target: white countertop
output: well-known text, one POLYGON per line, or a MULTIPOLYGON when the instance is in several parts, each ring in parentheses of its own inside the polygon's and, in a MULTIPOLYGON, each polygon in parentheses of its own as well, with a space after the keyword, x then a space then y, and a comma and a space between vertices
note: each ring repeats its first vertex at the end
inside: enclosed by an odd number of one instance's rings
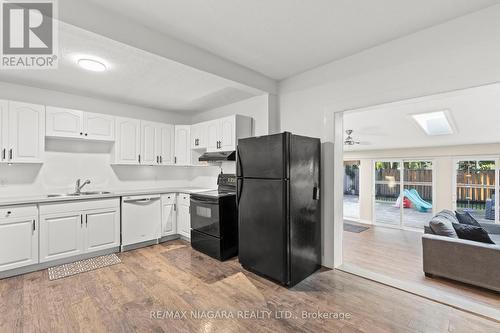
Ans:
POLYGON ((104 189, 101 191, 108 191, 112 192, 108 194, 88 195, 78 196, 48 197, 47 194, 34 195, 18 196, 0 197, 0 206, 16 205, 40 203, 51 202, 57 202, 95 199, 110 198, 125 196, 172 193, 196 193, 213 190, 213 188, 185 187, 165 187, 167 188, 143 189, 118 189, 112 190, 104 189))

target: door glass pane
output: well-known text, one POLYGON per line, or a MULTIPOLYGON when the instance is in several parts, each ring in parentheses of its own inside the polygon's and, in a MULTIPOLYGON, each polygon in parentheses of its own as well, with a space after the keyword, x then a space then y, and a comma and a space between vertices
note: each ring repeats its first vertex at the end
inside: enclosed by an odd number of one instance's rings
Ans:
POLYGON ((344 217, 354 219, 360 219, 359 191, 359 161, 344 161, 344 205, 343 207, 344 217))
POLYGON ((433 175, 432 166, 432 162, 428 161, 406 161, 404 164, 403 196, 404 194, 403 205, 403 225, 407 227, 422 228, 427 225, 433 215, 432 204, 433 199, 432 192, 432 179, 433 175))
POLYGON ((495 171, 495 160, 462 160, 457 163, 456 168, 457 177, 456 182, 457 186, 456 191, 456 203, 457 211, 462 212, 469 212, 478 222, 489 222, 493 223, 495 219, 494 207, 495 171))
POLYGON ((400 162, 387 162, 377 161, 374 168, 375 176, 375 221, 378 223, 399 226, 401 219, 400 210, 398 200, 400 193, 400 162))

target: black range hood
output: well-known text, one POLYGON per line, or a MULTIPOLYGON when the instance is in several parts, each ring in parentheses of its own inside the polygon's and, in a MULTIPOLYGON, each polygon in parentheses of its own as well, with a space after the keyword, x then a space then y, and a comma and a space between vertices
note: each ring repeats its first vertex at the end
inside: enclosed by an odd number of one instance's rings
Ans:
POLYGON ((236 159, 236 152, 234 151, 226 151, 224 152, 207 152, 202 155, 199 157, 199 161, 215 162, 222 161, 235 161, 236 159))

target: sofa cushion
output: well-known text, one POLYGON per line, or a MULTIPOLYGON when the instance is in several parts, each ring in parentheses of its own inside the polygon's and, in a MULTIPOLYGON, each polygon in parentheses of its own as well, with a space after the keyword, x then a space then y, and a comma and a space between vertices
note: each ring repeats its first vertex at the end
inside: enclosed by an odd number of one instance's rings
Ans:
POLYGON ((456 212, 456 217, 458 220, 460 224, 464 224, 471 225, 478 227, 482 227, 481 226, 473 216, 468 212, 461 213, 457 211, 456 212))
POLYGON ((459 238, 453 226, 455 224, 459 224, 457 223, 453 223, 447 216, 443 215, 439 212, 437 215, 433 217, 429 223, 430 228, 433 232, 433 233, 437 235, 455 238, 459 238))
POLYGON ((484 243, 495 244, 491 239, 486 231, 481 227, 474 226, 466 224, 452 224, 459 238, 484 243))
POLYGON ((449 220, 452 223, 459 223, 458 219, 457 219, 456 215, 453 211, 444 209, 435 216, 442 216, 449 220))

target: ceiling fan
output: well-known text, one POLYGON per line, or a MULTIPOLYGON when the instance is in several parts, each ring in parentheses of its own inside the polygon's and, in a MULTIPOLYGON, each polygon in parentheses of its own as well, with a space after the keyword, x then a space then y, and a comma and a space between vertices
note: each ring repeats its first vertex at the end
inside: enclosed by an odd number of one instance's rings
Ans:
POLYGON ((353 130, 347 130, 345 131, 347 135, 347 136, 344 142, 344 146, 345 145, 351 146, 360 144, 360 142, 359 141, 355 141, 352 136, 353 130))

